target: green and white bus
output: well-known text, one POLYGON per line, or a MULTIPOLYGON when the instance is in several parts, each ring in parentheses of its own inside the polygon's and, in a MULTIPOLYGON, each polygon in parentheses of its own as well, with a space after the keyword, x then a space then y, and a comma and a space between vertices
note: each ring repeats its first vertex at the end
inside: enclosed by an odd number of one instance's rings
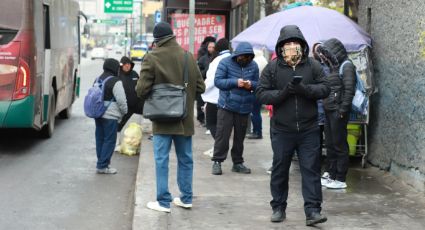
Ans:
POLYGON ((80 34, 79 3, 74 0, 0 0, 0 7, 1 11, 0 16, 0 128, 30 128, 40 131, 43 136, 52 137, 56 116, 66 119, 70 117, 72 105, 78 95, 79 81, 78 73, 80 58, 80 34))

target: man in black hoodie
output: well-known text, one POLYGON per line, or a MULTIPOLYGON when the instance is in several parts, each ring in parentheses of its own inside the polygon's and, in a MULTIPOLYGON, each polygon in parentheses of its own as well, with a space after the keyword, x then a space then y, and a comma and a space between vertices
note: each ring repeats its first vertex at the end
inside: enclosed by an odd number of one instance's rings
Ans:
POLYGON ((135 64, 127 56, 123 56, 120 61, 120 67, 118 76, 122 83, 125 91, 127 102, 128 109, 128 113, 124 115, 118 127, 117 144, 115 151, 120 151, 120 142, 119 144, 120 133, 122 129, 133 114, 138 114, 142 115, 143 107, 143 100, 137 97, 136 91, 135 89, 139 76, 133 69, 135 64))
POLYGON ((308 57, 309 47, 298 26, 290 25, 282 28, 275 48, 278 58, 267 65, 262 74, 256 93, 258 100, 263 104, 273 105, 274 112, 271 122, 273 162, 270 186, 273 199, 270 203, 273 210, 271 222, 282 222, 286 217, 285 211, 287 206, 289 171, 293 154, 296 150, 298 156, 302 178, 302 192, 304 200, 304 209, 306 217, 306 225, 310 226, 324 222, 328 219, 320 214, 321 210, 322 196, 320 176, 320 133, 317 121, 317 100, 328 96, 330 89, 325 80, 322 68, 318 62, 308 57), (303 77, 299 83, 295 80, 294 76, 303 77))

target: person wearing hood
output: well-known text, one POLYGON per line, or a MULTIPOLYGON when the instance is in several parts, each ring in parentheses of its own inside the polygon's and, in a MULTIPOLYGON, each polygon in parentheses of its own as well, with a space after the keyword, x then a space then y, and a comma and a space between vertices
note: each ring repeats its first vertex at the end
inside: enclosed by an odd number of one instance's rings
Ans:
POLYGON ((118 170, 110 167, 111 159, 116 142, 118 125, 122 118, 128 111, 126 96, 123 86, 122 81, 117 77, 120 66, 117 60, 111 58, 104 60, 103 70, 105 71, 100 75, 99 80, 104 81, 107 77, 114 76, 104 83, 104 98, 105 107, 107 104, 107 109, 101 118, 95 119, 96 129, 95 133, 96 139, 97 167, 97 173, 102 174, 116 174, 118 170))
POLYGON ((254 55, 252 46, 246 42, 241 42, 232 55, 221 60, 218 66, 215 74, 214 83, 219 90, 217 121, 214 149, 212 160, 213 161, 212 172, 213 175, 222 175, 221 163, 227 158, 229 147, 229 141, 233 128, 233 145, 231 151, 233 165, 232 170, 233 172, 249 174, 252 171, 244 165, 243 152, 244 145, 243 144, 247 129, 248 117, 253 108, 255 97, 253 92, 256 88, 259 76, 259 70, 257 64, 253 61, 254 55))
POLYGON ((185 86, 186 96, 186 109, 187 115, 184 119, 177 121, 152 121, 153 139, 153 144, 156 172, 156 184, 157 192, 156 201, 148 202, 147 207, 153 210, 163 212, 171 212, 170 203, 172 202, 176 205, 183 208, 191 208, 193 194, 192 189, 193 167, 192 144, 192 137, 194 134, 194 103, 196 96, 203 93, 205 89, 205 85, 195 59, 191 53, 185 51, 177 42, 170 25, 164 21, 156 24, 153 31, 154 41, 157 47, 147 54, 146 54, 141 67, 140 77, 137 83, 136 88, 137 95, 142 98, 148 97, 151 92, 154 85, 166 83, 177 85, 184 85, 184 72, 186 60, 187 60, 188 81, 185 86), (174 142, 177 158, 177 183, 181 194, 173 199, 168 188, 169 156, 172 142, 174 142))
POLYGON ((125 92, 127 101, 128 111, 124 116, 118 126, 117 143, 115 151, 120 151, 120 142, 119 144, 120 137, 120 133, 123 128, 127 122, 134 113, 142 115, 143 107, 143 101, 138 98, 135 89, 135 87, 140 76, 133 70, 135 63, 131 61, 127 56, 123 56, 120 61, 120 67, 118 76, 122 82, 125 92))
POLYGON ((304 210, 306 217, 306 225, 310 226, 324 222, 328 219, 321 213, 322 194, 320 176, 320 136, 318 122, 317 100, 328 97, 330 90, 320 63, 313 59, 308 57, 309 47, 300 29, 294 25, 289 25, 282 28, 275 47, 277 58, 269 63, 263 72, 256 93, 257 98, 261 103, 273 105, 272 130, 272 138, 273 160, 270 186, 272 198, 270 203, 273 210, 271 222, 282 222, 286 217, 288 190, 289 170, 293 153, 297 152, 302 179, 302 192, 304 200, 304 210))
POLYGON ((343 66, 341 77, 339 71, 344 62, 348 61, 348 54, 343 44, 337 38, 333 38, 326 41, 315 49, 316 51, 314 56, 322 62, 328 67, 330 73, 327 78, 331 88, 331 92, 329 96, 323 100, 323 103, 326 117, 325 128, 325 139, 327 151, 327 162, 325 165, 325 171, 321 181, 323 186, 330 189, 344 189, 347 187, 346 180, 346 175, 348 171, 349 155, 349 147, 347 141, 347 126, 353 98, 355 93, 356 79, 355 67, 350 61, 343 66))
MULTIPOLYGON (((206 87, 205 92, 201 95, 203 100, 207 104, 205 105, 206 121, 206 127, 210 132, 213 138, 215 139, 217 126, 217 113, 218 109, 217 107, 219 95, 219 89, 214 85, 214 81, 217 69, 220 61, 227 57, 231 55, 230 50, 230 46, 229 42, 226 38, 222 38, 217 41, 215 48, 215 57, 213 61, 209 65, 209 67, 206 73, 205 85, 206 87)), ((205 155, 212 157, 214 147, 204 152, 205 155)))

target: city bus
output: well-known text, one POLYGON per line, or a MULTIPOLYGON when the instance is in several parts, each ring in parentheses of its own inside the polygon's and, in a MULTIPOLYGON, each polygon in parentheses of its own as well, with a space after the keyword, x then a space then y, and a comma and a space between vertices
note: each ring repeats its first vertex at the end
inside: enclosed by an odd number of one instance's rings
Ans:
POLYGON ((66 119, 70 117, 72 106, 78 95, 79 82, 78 73, 80 58, 80 18, 79 3, 75 0, 0 0, 0 7, 1 11, 0 16, 0 128, 29 128, 37 130, 43 137, 51 137, 54 130, 56 116, 66 119))

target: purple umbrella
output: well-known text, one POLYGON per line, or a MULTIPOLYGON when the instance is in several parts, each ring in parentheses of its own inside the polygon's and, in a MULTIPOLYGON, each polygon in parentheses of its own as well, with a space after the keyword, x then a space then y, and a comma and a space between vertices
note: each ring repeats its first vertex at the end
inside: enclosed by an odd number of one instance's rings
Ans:
POLYGON ((250 43, 255 48, 261 48, 266 47, 269 51, 274 51, 275 47, 281 28, 287 25, 297 25, 304 35, 310 47, 315 43, 332 38, 336 38, 341 41, 349 52, 361 50, 365 46, 371 47, 371 38, 364 30, 349 18, 337 11, 326 8, 314 6, 303 6, 279 12, 268 16, 260 20, 243 31, 232 39, 232 46, 235 47, 241 42, 245 41, 250 43))

